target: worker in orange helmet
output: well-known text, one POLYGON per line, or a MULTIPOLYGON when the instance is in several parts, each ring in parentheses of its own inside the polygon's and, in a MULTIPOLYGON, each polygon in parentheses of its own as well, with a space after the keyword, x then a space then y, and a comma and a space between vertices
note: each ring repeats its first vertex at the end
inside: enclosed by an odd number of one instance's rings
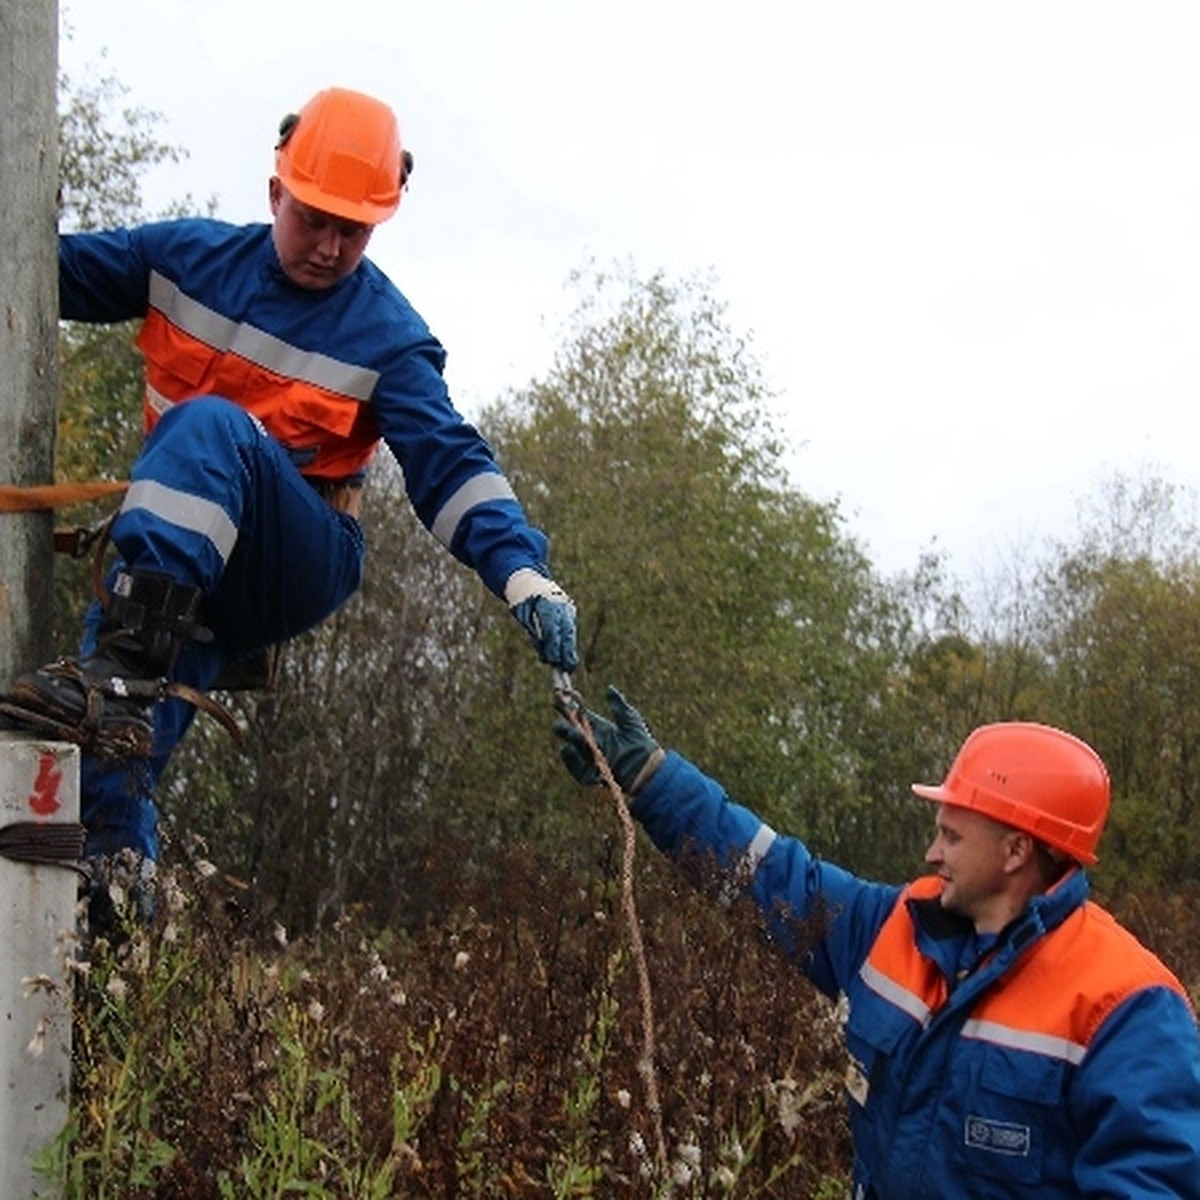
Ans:
MULTIPOLYGON (((1110 803, 1109 776, 1097 752, 1075 736, 1047 725, 1016 721, 985 725, 968 736, 941 785, 913 785, 914 794, 936 804, 935 833, 925 858, 933 873, 904 887, 869 882, 815 857, 800 839, 778 834, 677 752, 664 752, 635 708, 610 687, 610 719, 588 712, 592 735, 653 843, 673 857, 716 862, 726 899, 746 890, 765 916, 772 934, 823 994, 846 1000, 847 1087, 857 1200, 941 1200, 1028 1195, 1044 1200, 1089 1197, 1200 1197, 1200 1043, 1190 997, 1175 975, 1089 897, 1085 866, 1093 864, 1110 803), (816 942, 797 944, 805 917, 824 917, 816 942)), ((579 783, 593 786, 601 778, 579 723, 562 718, 555 724, 564 763, 579 783)))
POLYGON ((391 107, 350 88, 328 88, 281 123, 268 195, 273 222, 239 227, 207 218, 59 237, 61 316, 90 323, 141 319, 137 343, 145 359, 144 445, 110 536, 119 556, 102 601, 92 605, 80 655, 24 674, 0 700, 0 711, 10 723, 83 746, 82 811, 96 904, 103 908, 113 862, 133 863, 134 884, 150 874, 159 849, 154 785, 195 713, 192 703, 226 671, 313 627, 341 606, 360 585, 366 548, 358 515, 364 480, 380 441, 395 452, 415 513, 438 541, 475 572, 523 625, 540 659, 563 673, 576 668, 575 609, 549 572, 546 535, 531 525, 487 444, 453 407, 443 377, 445 352, 406 297, 365 254, 375 227, 395 214, 414 169, 391 107))

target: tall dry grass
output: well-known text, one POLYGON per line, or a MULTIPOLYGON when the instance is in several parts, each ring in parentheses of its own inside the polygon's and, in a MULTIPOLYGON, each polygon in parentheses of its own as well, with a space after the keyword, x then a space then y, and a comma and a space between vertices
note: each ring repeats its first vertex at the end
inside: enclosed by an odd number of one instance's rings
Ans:
MULTIPOLYGON (((428 857, 424 890, 431 915, 405 929, 374 930, 353 912, 320 934, 291 941, 247 895, 183 864, 164 873, 155 919, 116 946, 98 944, 74 983, 75 1056, 71 1124, 40 1164, 69 1200, 222 1200, 303 1195, 353 1200, 388 1197, 844 1197, 849 1149, 843 1114, 838 1015, 762 938, 750 912, 720 913, 661 859, 639 861, 634 885, 653 998, 653 1068, 661 1112, 648 1104, 642 997, 620 906, 620 863, 615 843, 601 848, 590 879, 565 878, 522 851, 507 852, 487 879, 464 878, 452 846, 428 857)), ((1166 958, 1194 991, 1200 988, 1200 928, 1195 897, 1130 895, 1113 900, 1117 914, 1166 958)))

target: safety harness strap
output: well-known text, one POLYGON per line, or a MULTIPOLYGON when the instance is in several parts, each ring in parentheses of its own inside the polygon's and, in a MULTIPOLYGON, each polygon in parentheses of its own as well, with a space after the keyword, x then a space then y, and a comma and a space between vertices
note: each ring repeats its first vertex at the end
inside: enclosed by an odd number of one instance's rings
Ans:
POLYGON ((82 824, 71 822, 44 822, 22 821, 0 826, 0 856, 12 861, 35 865, 52 865, 66 867, 84 875, 79 863, 84 851, 86 832, 82 824))
POLYGON ((43 511, 76 504, 84 503, 109 496, 123 494, 129 487, 128 481, 96 481, 27 486, 0 485, 0 512, 24 512, 43 511))
MULTIPOLYGON (((0 513, 36 512, 84 503, 128 492, 130 481, 93 481, 28 486, 0 485, 0 513)), ((78 559, 93 554, 92 584, 94 593, 106 609, 110 599, 103 580, 104 555, 115 516, 115 511, 94 526, 54 530, 54 551, 78 559)), ((278 671, 279 646, 271 646, 250 660, 227 668, 213 685, 215 689, 229 691, 273 690, 278 671)), ((313 482, 319 493, 335 508, 357 517, 361 506, 362 483, 360 479, 313 482)), ((188 694, 185 698, 214 717, 227 729, 237 728, 229 712, 212 701, 199 702, 193 697, 201 695, 193 689, 186 689, 188 694)))

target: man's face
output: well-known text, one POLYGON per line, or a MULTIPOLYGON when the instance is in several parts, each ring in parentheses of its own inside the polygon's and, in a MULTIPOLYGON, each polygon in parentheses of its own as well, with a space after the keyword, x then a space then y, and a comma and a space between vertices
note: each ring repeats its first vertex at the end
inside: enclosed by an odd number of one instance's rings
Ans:
POLYGON ((1009 917, 1006 901, 1007 864, 1011 864, 1015 831, 981 814, 959 807, 942 804, 937 811, 935 836, 925 855, 925 861, 935 868, 943 883, 942 906, 973 921, 980 932, 998 931, 1009 917))
POLYGON ((365 253, 374 226, 343 219, 304 204, 294 198, 277 178, 271 178, 269 191, 271 208, 274 217, 273 240, 284 272, 295 283, 303 288, 320 289, 331 287, 356 269, 365 253))

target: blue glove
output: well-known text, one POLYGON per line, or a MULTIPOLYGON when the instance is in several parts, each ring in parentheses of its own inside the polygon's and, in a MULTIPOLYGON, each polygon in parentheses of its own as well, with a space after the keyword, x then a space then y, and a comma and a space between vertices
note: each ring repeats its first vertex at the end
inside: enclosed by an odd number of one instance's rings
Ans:
MULTIPOLYGON (((610 685, 606 692, 607 703, 613 718, 612 722, 588 709, 586 715, 596 745, 607 762, 618 785, 630 796, 636 795, 657 769, 664 757, 664 752, 649 730, 643 718, 616 688, 610 685)), ((601 784, 602 780, 591 750, 582 732, 566 718, 558 718, 553 728, 556 735, 564 740, 559 754, 569 772, 583 787, 601 784)))
POLYGON ((525 629, 541 661, 569 674, 577 670, 579 664, 576 641, 576 611, 573 603, 565 591, 552 580, 532 570, 524 569, 515 572, 506 585, 505 594, 512 614, 525 629))

